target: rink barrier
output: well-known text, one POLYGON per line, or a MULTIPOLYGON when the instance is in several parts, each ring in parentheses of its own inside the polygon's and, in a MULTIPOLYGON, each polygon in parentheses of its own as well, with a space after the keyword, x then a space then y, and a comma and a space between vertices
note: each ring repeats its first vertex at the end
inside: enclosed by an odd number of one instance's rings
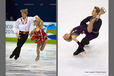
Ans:
MULTIPOLYGON (((48 40, 56 40, 56 22, 44 22, 44 27, 43 28, 46 33, 48 37, 48 40)), ((16 38, 16 36, 13 30, 13 24, 16 22, 14 21, 6 21, 6 30, 5 28, 6 38, 10 37, 8 38, 16 38)), ((34 25, 33 27, 33 23, 30 28, 30 33, 35 27, 34 25)), ((30 39, 30 35, 29 33, 28 39, 30 39)))
MULTIPOLYGON (((6 37, 6 42, 17 42, 17 38, 14 38, 6 37)), ((47 40, 47 44, 56 44, 56 40, 47 40)), ((32 40, 28 39, 27 39, 26 43, 34 43, 32 40)))

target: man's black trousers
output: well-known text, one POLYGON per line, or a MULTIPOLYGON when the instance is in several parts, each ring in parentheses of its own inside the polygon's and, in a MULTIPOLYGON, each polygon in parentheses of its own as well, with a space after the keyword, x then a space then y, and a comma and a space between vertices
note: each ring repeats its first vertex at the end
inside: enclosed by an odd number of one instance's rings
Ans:
POLYGON ((89 44, 90 41, 98 37, 98 34, 94 34, 93 37, 85 36, 81 41, 81 46, 83 47, 88 44, 89 44))
POLYGON ((77 50, 72 54, 77 55, 80 53, 84 51, 84 46, 88 44, 89 44, 90 41, 98 37, 99 34, 94 34, 93 37, 85 36, 81 41, 77 50))
POLYGON ((20 39, 18 39, 17 46, 14 50, 12 54, 14 57, 15 55, 16 60, 19 56, 21 51, 21 48, 27 39, 28 38, 28 34, 18 34, 20 35, 20 39))

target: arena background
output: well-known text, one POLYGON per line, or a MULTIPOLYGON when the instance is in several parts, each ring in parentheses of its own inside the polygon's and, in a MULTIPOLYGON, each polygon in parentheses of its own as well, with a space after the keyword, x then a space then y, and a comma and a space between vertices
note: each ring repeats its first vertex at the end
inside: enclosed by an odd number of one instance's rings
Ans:
MULTIPOLYGON (((5 31, 6 35, 6 56, 6 76, 56 76, 56 0, 6 0, 6 27, 5 31), (47 33, 48 39, 47 43, 44 50, 42 51, 40 51, 40 57, 39 61, 35 61, 36 56, 36 47, 38 45, 30 40, 30 35, 26 42, 21 49, 20 57, 16 60, 12 58, 11 60, 9 57, 17 45, 17 40, 16 36, 13 31, 13 25, 18 18, 21 17, 20 10, 26 8, 27 8, 29 13, 28 16, 33 16, 38 15, 44 22, 44 28, 43 28, 46 33, 47 33)), ((30 31, 36 27, 32 24, 30 28, 30 31)))
MULTIPOLYGON (((16 36, 13 31, 13 29, 12 31, 13 25, 18 18, 21 17, 20 10, 23 9, 27 8, 29 13, 28 12, 28 16, 33 16, 38 15, 44 22, 44 30, 47 34, 48 35, 48 39, 47 43, 52 44, 56 44, 56 0, 20 0, 22 1, 18 0, 6 0, 6 41, 9 42, 15 42, 18 40, 15 38, 16 36)), ((27 43, 31 43, 33 42, 29 39, 30 37, 30 35, 27 41, 27 43)), ((33 28, 34 30, 34 27, 32 23, 30 30, 30 32, 33 28)))

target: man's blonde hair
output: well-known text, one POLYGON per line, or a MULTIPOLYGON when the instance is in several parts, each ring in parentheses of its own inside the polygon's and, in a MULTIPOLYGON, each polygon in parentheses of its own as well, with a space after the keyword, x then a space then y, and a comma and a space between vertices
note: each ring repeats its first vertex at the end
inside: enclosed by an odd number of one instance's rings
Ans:
POLYGON ((28 15, 28 9, 21 9, 20 12, 22 13, 26 13, 24 14, 28 15))

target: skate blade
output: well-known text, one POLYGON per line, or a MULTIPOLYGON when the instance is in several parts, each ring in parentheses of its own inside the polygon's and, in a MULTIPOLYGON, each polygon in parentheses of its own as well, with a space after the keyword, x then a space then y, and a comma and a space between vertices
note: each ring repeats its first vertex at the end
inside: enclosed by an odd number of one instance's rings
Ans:
POLYGON ((81 53, 84 55, 86 55, 86 52, 84 51, 81 53))

